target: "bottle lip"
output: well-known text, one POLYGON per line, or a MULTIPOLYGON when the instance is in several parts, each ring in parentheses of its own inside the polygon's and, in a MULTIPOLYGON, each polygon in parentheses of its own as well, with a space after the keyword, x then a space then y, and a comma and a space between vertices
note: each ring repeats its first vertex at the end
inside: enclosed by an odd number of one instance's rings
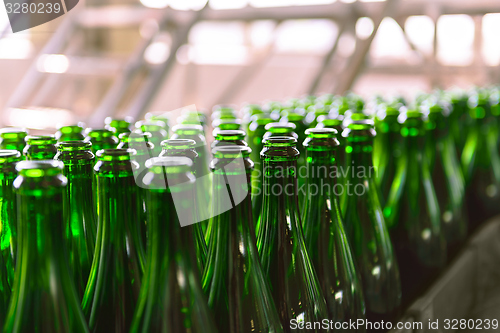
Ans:
POLYGON ((413 108, 414 109, 409 109, 404 107, 400 110, 402 111, 398 118, 398 120, 400 124, 406 125, 410 124, 409 121, 424 122, 425 118, 425 115, 421 110, 413 108))
POLYGON ((272 122, 274 123, 270 123, 265 126, 265 130, 270 132, 277 133, 288 133, 292 132, 296 129, 296 125, 290 122, 272 122))
POLYGON ((214 133, 214 135, 216 140, 221 141, 243 140, 244 140, 246 135, 247 134, 243 131, 239 130, 220 130, 214 133))
POLYGON ((166 127, 166 123, 164 121, 158 120, 149 120, 145 121, 140 121, 136 122, 135 127, 140 130, 146 132, 156 132, 161 131, 166 127))
POLYGON ((135 156, 137 152, 133 149, 123 149, 115 148, 113 149, 105 149, 99 150, 96 154, 98 160, 103 161, 109 162, 114 161, 129 161, 131 160, 131 156, 135 156))
MULTIPOLYGON (((131 117, 119 118, 107 117, 105 120, 105 124, 108 125, 114 125, 112 124, 121 125, 125 125, 123 126, 117 126, 120 127, 128 127, 132 124, 133 120, 133 118, 131 117)), ((111 126, 114 127, 116 126, 111 126)))
POLYGON ((163 149, 167 150, 172 149, 181 150, 188 149, 192 149, 196 146, 196 142, 194 140, 188 139, 169 139, 161 142, 161 145, 163 149))
POLYGON ((336 129, 330 128, 313 128, 305 130, 305 133, 308 137, 313 138, 321 139, 334 138, 338 135, 338 131, 336 129))
POLYGON ((152 139, 153 137, 152 133, 148 132, 136 131, 132 132, 131 132, 127 138, 127 142, 146 142, 152 139))
POLYGON ((0 150, 0 165, 8 164, 18 162, 21 160, 21 154, 19 151, 15 150, 0 150))
POLYGON ((0 137, 4 139, 15 139, 24 138, 29 135, 28 134, 27 129, 23 128, 15 127, 6 127, 8 128, 4 128, 0 129, 0 137))
POLYGON ((58 128, 58 131, 63 134, 81 134, 84 130, 84 128, 78 125, 69 125, 67 126, 63 126, 58 128))
POLYGON ((54 135, 42 135, 38 136, 34 135, 30 135, 25 138, 26 143, 29 145, 48 145, 55 144, 58 142, 57 141, 54 135))
POLYGON ((221 119, 217 119, 212 122, 212 127, 215 128, 216 128, 222 125, 234 125, 239 127, 242 125, 242 121, 238 119, 231 119, 223 118, 221 119))
POLYGON ((296 146, 298 141, 296 138, 292 137, 281 136, 277 136, 275 137, 270 137, 263 140, 263 143, 265 147, 294 147, 296 146))
POLYGON ((193 165, 192 160, 186 157, 172 157, 168 156, 166 157, 158 157, 152 158, 146 161, 145 166, 149 169, 155 173, 167 173, 165 174, 177 173, 190 172, 193 165))
POLYGON ((214 157, 214 158, 221 159, 234 159, 239 157, 243 157, 245 158, 249 157, 252 151, 251 148, 244 146, 234 145, 230 145, 232 146, 228 146, 216 147, 212 149, 212 153, 214 157))
POLYGON ((109 130, 104 128, 96 129, 89 128, 85 131, 88 138, 105 138, 114 136, 114 134, 113 132, 109 130))
POLYGON ((42 160, 40 161, 21 161, 16 165, 16 169, 21 176, 29 178, 40 178, 46 176, 53 176, 61 174, 64 166, 63 162, 54 160, 42 160))
POLYGON ((175 126, 172 129, 173 132, 179 134, 191 135, 195 135, 202 134, 203 132, 203 128, 201 125, 185 124, 179 124, 175 126))
POLYGON ((272 119, 270 115, 266 113, 262 113, 254 115, 251 118, 251 122, 255 123, 258 126, 264 126, 275 121, 276 120, 272 119))
POLYGON ((91 150, 92 146, 92 143, 87 141, 78 141, 74 140, 76 141, 67 141, 61 142, 56 144, 57 150, 63 152, 82 151, 87 150, 91 150))

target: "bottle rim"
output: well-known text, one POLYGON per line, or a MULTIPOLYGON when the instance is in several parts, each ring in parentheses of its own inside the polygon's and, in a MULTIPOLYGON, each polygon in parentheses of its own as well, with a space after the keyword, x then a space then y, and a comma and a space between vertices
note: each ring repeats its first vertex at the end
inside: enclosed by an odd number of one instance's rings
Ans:
POLYGON ((36 145, 48 145, 54 144, 58 143, 54 135, 30 135, 25 138, 26 143, 31 146, 36 145))
POLYGON ((109 130, 104 128, 96 129, 89 128, 86 130, 86 134, 88 138, 104 138, 113 137, 114 135, 114 133, 113 132, 109 130))
POLYGON ((193 140, 189 139, 169 139, 161 142, 161 144, 162 148, 166 150, 173 149, 178 150, 191 149, 195 148, 196 144, 197 143, 193 140))
POLYGON ((105 149, 99 150, 96 154, 98 160, 106 162, 112 162, 117 161, 115 162, 124 161, 129 161, 131 160, 131 156, 135 156, 137 154, 135 150, 133 149, 128 149, 113 148, 109 149, 105 149))
POLYGON ((21 176, 29 178, 41 178, 47 176, 53 176, 61 174, 64 166, 63 162, 54 160, 41 160, 39 161, 21 161, 16 165, 16 169, 21 176))
POLYGON ((252 151, 251 148, 245 146, 235 145, 232 145, 228 146, 216 147, 212 149, 212 153, 214 157, 214 158, 221 159, 234 159, 239 157, 243 157, 245 158, 249 157, 252 151))
POLYGON ((21 154, 19 151, 15 150, 0 150, 0 165, 8 164, 18 162, 21 160, 21 154))
POLYGON ((172 129, 173 132, 177 134, 194 135, 203 134, 203 128, 201 125, 189 124, 177 124, 179 125, 175 125, 172 129))
POLYGON ((296 129, 296 125, 294 123, 288 122, 272 122, 274 123, 270 123, 265 126, 265 130, 268 131, 275 133, 288 133, 292 132, 296 129))
POLYGON ((296 138, 292 137, 281 136, 277 136, 275 137, 270 137, 263 140, 263 143, 265 147, 292 147, 296 146, 298 141, 296 138))
POLYGON ((84 128, 78 125, 69 125, 67 126, 63 126, 58 128, 58 131, 63 134, 81 134, 84 130, 84 128))
POLYGON ((215 139, 219 141, 245 140, 246 133, 244 131, 240 130, 220 130, 213 134, 215 134, 215 139))
POLYGON ((153 172, 158 174, 165 173, 167 174, 176 173, 190 172, 193 165, 193 161, 186 157, 175 156, 177 157, 165 156, 167 157, 158 157, 152 158, 146 161, 145 166, 153 172))
POLYGON ((69 152, 76 151, 91 150, 92 146, 92 143, 88 141, 87 142, 82 140, 76 140, 72 141, 68 141, 60 142, 56 144, 56 148, 61 152, 69 152))

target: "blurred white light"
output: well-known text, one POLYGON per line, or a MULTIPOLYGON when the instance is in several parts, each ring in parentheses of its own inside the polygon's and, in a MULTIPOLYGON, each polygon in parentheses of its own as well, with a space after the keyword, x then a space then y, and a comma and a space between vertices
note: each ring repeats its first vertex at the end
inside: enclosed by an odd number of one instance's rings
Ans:
POLYGON ((143 38, 147 38, 158 32, 159 28, 158 22, 156 20, 152 19, 147 19, 147 20, 143 22, 140 26, 140 33, 143 38))
POLYGON ((404 35, 399 25, 391 18, 385 18, 383 19, 372 44, 371 55, 375 58, 387 58, 406 59, 411 54, 411 50, 404 37, 404 35))
POLYGON ((158 8, 158 9, 167 7, 169 3, 169 0, 140 0, 143 5, 150 8, 158 8))
POLYGON ((65 55, 55 54, 47 54, 39 57, 37 64, 37 68, 40 72, 51 73, 59 74, 67 72, 69 65, 69 59, 65 55))
POLYGON ((356 45, 356 41, 354 37, 350 34, 345 33, 341 36, 339 41, 338 48, 339 55, 340 55, 344 57, 348 57, 352 55, 355 50, 356 45))
POLYGON ((348 3, 353 3, 357 1, 355 0, 341 0, 341 2, 348 3))
POLYGON ((0 39, 0 59, 26 59, 30 57, 33 53, 34 49, 33 45, 31 41, 27 39, 9 38, 0 39))
POLYGON ((426 16, 409 16, 405 23, 405 29, 407 34, 409 38, 416 47, 423 52, 428 54, 432 53, 433 48, 434 30, 434 22, 430 17, 426 16))
POLYGON ((170 54, 170 47, 171 46, 164 42, 159 41, 161 42, 155 42, 148 46, 148 47, 145 52, 144 57, 147 62, 151 64, 161 64, 165 62, 168 58, 170 54))
POLYGON ((209 22, 205 21, 197 24, 192 28, 189 37, 190 44, 222 44, 226 45, 243 44, 245 36, 245 25, 241 22, 209 22))
POLYGON ((169 0, 169 6, 174 9, 179 10, 199 10, 204 7, 207 2, 207 0, 169 0))
POLYGON ((274 31, 276 27, 276 22, 269 20, 261 20, 259 21, 255 21, 251 24, 250 35, 250 39, 253 46, 257 48, 264 48, 268 46, 273 42, 275 33, 274 31))
POLYGON ((470 65, 473 59, 474 25, 473 19, 467 15, 442 15, 437 22, 438 42, 438 58, 440 62, 446 65, 450 65, 463 66, 470 65))
POLYGON ((210 0, 209 3, 210 7, 217 10, 222 9, 237 9, 246 7, 248 4, 248 0, 210 0))
POLYGON ((496 13, 494 14, 486 14, 483 19, 483 32, 482 30, 483 38, 482 48, 483 56, 484 60, 486 64, 492 66, 496 66, 500 65, 500 34, 498 33, 500 30, 500 14, 496 13))
POLYGON ((61 125, 68 125, 73 124, 74 120, 71 112, 65 109, 45 108, 28 108, 24 109, 18 108, 12 108, 7 111, 9 114, 9 122, 12 126, 32 128, 33 129, 39 129, 56 128, 58 124, 61 125))
POLYGON ((294 4, 294 0, 250 0, 250 5, 254 7, 273 7, 290 6, 294 4))
POLYGON ((371 18, 367 17, 362 17, 357 20, 355 28, 356 30, 356 35, 361 39, 366 39, 372 35, 374 28, 374 24, 371 18))
POLYGON ((190 52, 191 46, 186 44, 184 45, 183 45, 177 50, 176 57, 178 63, 182 65, 185 65, 190 63, 192 59, 190 57, 190 52))
POLYGON ((247 62, 249 53, 247 47, 240 45, 213 45, 204 44, 200 45, 195 45, 189 48, 188 57, 194 63, 202 65, 242 65, 247 62))
POLYGON ((319 54, 327 52, 333 44, 338 31, 336 24, 328 20, 290 20, 282 23, 277 29, 276 48, 278 52, 312 53, 315 53, 319 54))

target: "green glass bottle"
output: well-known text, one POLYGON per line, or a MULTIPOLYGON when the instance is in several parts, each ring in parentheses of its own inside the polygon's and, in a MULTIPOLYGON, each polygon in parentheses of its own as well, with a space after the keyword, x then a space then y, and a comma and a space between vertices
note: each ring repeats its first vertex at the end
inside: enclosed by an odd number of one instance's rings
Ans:
POLYGON ((208 261, 203 278, 203 287, 208 296, 208 305, 213 309, 217 323, 218 332, 283 332, 278 314, 260 264, 252 218, 250 177, 253 164, 249 158, 250 148, 241 146, 227 146, 214 149, 214 159, 211 165, 214 176, 214 202, 213 211, 215 216, 213 222, 214 226, 213 235, 210 240, 208 261))
POLYGON ((206 136, 207 122, 207 118, 205 114, 201 112, 188 111, 183 113, 183 115, 178 118, 177 121, 178 124, 189 125, 200 125, 203 127, 204 133, 206 136))
POLYGON ((216 130, 242 130, 242 121, 238 119, 217 119, 212 122, 212 127, 214 128, 214 132, 216 130))
POLYGON ((212 121, 218 119, 236 119, 238 118, 237 113, 234 106, 215 106, 212 113, 211 117, 212 121))
POLYGON ((375 118, 375 127, 378 135, 374 138, 373 153, 374 165, 377 171, 376 178, 377 185, 381 192, 380 203, 384 206, 388 198, 390 190, 396 174, 397 162, 403 152, 402 149, 401 125, 398 121, 400 105, 389 105, 383 104, 380 105, 375 118))
MULTIPOLYGON (((192 162, 192 166, 197 162, 198 154, 196 151, 196 143, 194 140, 184 139, 170 139, 162 142, 163 150, 159 157, 184 157, 189 158, 192 162)), ((199 271, 203 272, 206 263, 208 250, 205 238, 205 233, 202 226, 202 223, 196 223, 194 231, 195 231, 197 260, 199 271)), ((196 209, 194 213, 197 221, 199 221, 203 218, 197 214, 200 212, 196 209)), ((207 235, 211 234, 209 230, 207 230, 207 235)), ((210 228, 210 224, 209 226, 206 228, 210 228)))
POLYGON ((57 153, 57 149, 55 145, 57 142, 55 136, 50 135, 46 136, 28 136, 26 139, 27 144, 23 150, 23 154, 27 160, 50 160, 54 158, 57 153))
POLYGON ((90 128, 86 130, 86 137, 83 141, 92 143, 92 151, 95 155, 99 150, 106 149, 112 149, 116 148, 119 143, 118 139, 113 132, 107 129, 90 129, 90 128))
POLYGON ((221 130, 217 131, 214 131, 214 141, 211 146, 212 150, 217 147, 238 145, 239 146, 248 146, 245 140, 246 132, 239 130, 221 130))
POLYGON ((68 186, 64 189, 63 198, 63 204, 67 211, 65 226, 65 238, 69 256, 69 265, 73 275, 78 295, 81 299, 85 290, 91 269, 94 253, 97 230, 97 216, 94 193, 93 180, 94 178, 93 169, 95 161, 95 156, 92 152, 91 147, 91 143, 80 141, 65 141, 57 144, 58 152, 54 159, 64 163, 63 175, 68 179, 68 186))
MULTIPOLYGON (((288 332, 291 323, 299 321, 308 322, 320 322, 325 319, 329 319, 328 311, 322 290, 306 249, 299 210, 297 191, 297 160, 300 154, 296 147, 297 139, 288 137, 274 137, 265 140, 261 156, 263 163, 264 176, 262 212, 260 216, 260 226, 257 238, 258 248, 264 273, 269 282, 271 290, 283 326, 288 332)), ((320 328, 312 332, 324 332, 320 328)))
POLYGON ((362 281, 368 320, 375 321, 383 320, 388 321, 395 320, 399 312, 401 301, 401 289, 398 265, 380 203, 378 191, 376 187, 372 153, 375 134, 373 122, 366 120, 353 122, 344 130, 343 135, 346 139, 346 152, 347 164, 355 167, 355 173, 349 172, 344 190, 346 208, 342 210, 344 214, 344 225, 362 281))
POLYGON ((469 98, 468 94, 462 91, 457 91, 455 92, 450 92, 447 98, 451 106, 451 112, 449 117, 450 121, 450 132, 455 143, 458 158, 460 159, 468 136, 468 129, 472 124, 472 120, 469 114, 470 113, 468 102, 469 98))
POLYGON ((447 112, 446 108, 438 102, 434 102, 428 106, 428 118, 426 126, 427 130, 426 151, 428 158, 431 175, 440 209, 441 217, 441 226, 446 240, 449 260, 455 255, 462 246, 467 235, 467 215, 465 209, 465 183, 460 165, 456 153, 455 143, 449 131, 449 119, 445 113, 447 112))
POLYGON ((310 258, 317 273, 319 282, 326 300, 329 312, 329 318, 337 322, 343 323, 365 319, 365 307, 361 283, 356 270, 350 246, 345 233, 339 203, 338 196, 335 192, 335 172, 336 162, 335 153, 340 144, 336 138, 338 132, 334 129, 326 128, 322 129, 310 129, 306 131, 308 138, 303 142, 306 150, 308 175, 307 182, 307 197, 305 202, 303 224, 305 242, 310 258))
POLYGON ((446 243, 443 231, 441 227, 441 214, 429 166, 428 157, 425 153, 426 137, 424 115, 420 110, 408 109, 400 115, 401 131, 403 138, 403 154, 398 163, 396 175, 384 211, 396 252, 401 273, 403 300, 406 303, 418 296, 444 266, 447 259, 446 243))
POLYGON ((18 256, 15 275, 14 286, 3 332, 7 333, 28 332, 65 332, 69 333, 84 332, 89 332, 80 304, 67 262, 64 235, 63 191, 68 182, 62 174, 63 163, 58 161, 23 161, 18 163, 17 168, 19 175, 14 182, 14 186, 17 198, 18 210, 18 256))
POLYGON ((156 121, 149 120, 151 121, 140 121, 135 124, 135 127, 143 132, 148 132, 152 134, 151 141, 154 144, 153 153, 156 158, 161 152, 161 142, 168 138, 168 132, 163 128, 167 127, 163 121, 155 120, 156 121))
POLYGON ((247 105, 242 109, 243 117, 242 122, 243 128, 247 134, 249 131, 249 127, 251 123, 256 115, 264 113, 261 106, 259 105, 253 104, 249 104, 251 105, 247 105))
POLYGON ((167 137, 170 136, 171 132, 170 127, 170 121, 169 116, 167 112, 150 112, 145 115, 145 119, 148 121, 162 121, 163 123, 163 130, 167 133, 167 137))
POLYGON ((133 120, 131 117, 127 117, 123 119, 119 119, 111 117, 107 117, 105 120, 105 128, 113 132, 115 136, 119 137, 119 135, 123 133, 127 133, 131 132, 130 126, 131 126, 133 120))
POLYGON ((275 123, 270 123, 265 126, 266 132, 263 137, 263 139, 266 139, 270 137, 282 136, 293 137, 297 139, 298 139, 298 135, 294 132, 296 128, 296 125, 292 123, 287 123, 273 122, 275 123))
POLYGON ((58 142, 67 141, 80 141, 85 139, 85 135, 83 133, 84 129, 82 126, 78 125, 73 125, 71 126, 65 126, 59 127, 57 132, 56 133, 55 137, 58 142))
POLYGON ((13 182, 17 176, 16 165, 21 159, 21 155, 18 151, 10 150, 0 150, 0 218, 0 248, 1 252, 0 257, 0 324, 3 323, 4 317, 6 312, 12 289, 14 278, 14 271, 17 253, 17 204, 14 192, 13 182))
POLYGON ((130 332, 205 332, 212 333, 217 331, 200 284, 201 275, 197 268, 196 260, 194 226, 181 227, 181 221, 193 220, 192 201, 194 190, 193 186, 195 178, 191 173, 192 161, 187 158, 179 157, 152 158, 147 163, 149 172, 143 180, 143 185, 146 190, 146 202, 148 214, 148 227, 151 237, 148 246, 147 265, 130 332))
POLYGON ((22 154, 26 144, 25 139, 28 135, 27 129, 21 128, 7 127, 9 128, 0 129, 0 149, 9 150, 17 150, 22 154))
POLYGON ((466 199, 467 209, 469 213, 469 231, 473 231, 483 222, 499 213, 500 207, 498 203, 500 199, 500 157, 498 153, 496 122, 495 118, 491 115, 491 106, 487 92, 480 91, 470 97, 469 103, 471 124, 468 128, 468 133, 461 158, 461 163, 466 185, 466 199))
POLYGON ((138 168, 137 164, 130 160, 135 151, 122 149, 106 149, 98 152, 97 157, 98 161, 94 168, 97 177, 98 203, 98 231, 94 258, 89 279, 82 302, 82 307, 92 332, 129 332, 141 284, 142 273, 144 269, 140 266, 142 261, 138 252, 139 247, 136 243, 138 233, 138 211, 137 186, 134 179, 134 169, 138 168))

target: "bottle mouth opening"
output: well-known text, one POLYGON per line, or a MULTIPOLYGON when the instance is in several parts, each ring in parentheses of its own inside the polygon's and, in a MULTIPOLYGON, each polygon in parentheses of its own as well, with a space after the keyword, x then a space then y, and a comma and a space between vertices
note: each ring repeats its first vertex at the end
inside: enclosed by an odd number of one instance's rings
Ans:
POLYGON ((161 142, 162 148, 166 150, 173 149, 179 150, 188 149, 193 149, 197 143, 193 140, 187 139, 169 139, 161 142))
POLYGON ((240 140, 244 140, 246 134, 244 131, 238 130, 220 130, 215 133, 215 139, 219 141, 240 140))
POLYGON ((92 142, 78 141, 68 141, 64 142, 61 142, 57 144, 56 145, 57 149, 62 152, 67 151, 75 151, 90 150, 92 146, 92 142))
POLYGON ((136 155, 136 151, 133 149, 102 149, 104 150, 99 150, 96 154, 97 158, 101 161, 127 161, 131 160, 131 157, 136 155))
POLYGON ((150 159, 146 161, 145 166, 153 172, 158 174, 167 173, 165 174, 179 173, 183 173, 188 172, 192 169, 193 164, 192 160, 186 157, 156 157, 150 159))
POLYGON ((245 158, 250 156, 252 150, 248 147, 244 146, 233 145, 235 146, 229 146, 217 147, 212 150, 212 151, 214 158, 223 159, 234 159, 239 157, 243 157, 245 158))
POLYGON ((195 135, 202 134, 203 132, 203 127, 200 125, 181 124, 174 126, 173 129, 172 129, 174 133, 182 135, 195 135))
POLYGON ((25 141, 26 141, 28 145, 45 145, 56 144, 57 142, 55 136, 49 135, 47 136, 30 136, 26 137, 25 141))
POLYGON ((20 161, 21 157, 21 153, 19 151, 13 150, 0 150, 0 165, 3 164, 13 163, 16 162, 20 161))
POLYGON ((264 146, 267 147, 292 147, 296 146, 298 141, 297 139, 293 137, 278 136, 276 137, 272 137, 266 138, 263 142, 264 146))
POLYGON ((330 128, 314 128, 306 130, 305 134, 309 136, 308 137, 312 138, 325 139, 330 138, 334 138, 338 135, 338 131, 336 129, 330 128))
POLYGON ((52 160, 44 160, 40 161, 22 161, 16 164, 16 169, 20 174, 21 176, 31 178, 40 178, 46 176, 53 176, 61 174, 64 166, 63 162, 52 160))
POLYGON ((63 134, 80 134, 82 133, 84 129, 81 127, 77 125, 74 125, 70 126, 64 126, 59 128, 58 131, 63 134))
POLYGON ((25 139, 24 138, 29 135, 28 134, 27 130, 23 128, 19 128, 12 127, 8 128, 4 128, 0 130, 0 137, 4 139, 11 140, 25 139))
POLYGON ((273 122, 275 123, 270 123, 265 126, 265 130, 275 133, 288 133, 292 132, 296 129, 296 125, 292 123, 285 123, 273 122))

